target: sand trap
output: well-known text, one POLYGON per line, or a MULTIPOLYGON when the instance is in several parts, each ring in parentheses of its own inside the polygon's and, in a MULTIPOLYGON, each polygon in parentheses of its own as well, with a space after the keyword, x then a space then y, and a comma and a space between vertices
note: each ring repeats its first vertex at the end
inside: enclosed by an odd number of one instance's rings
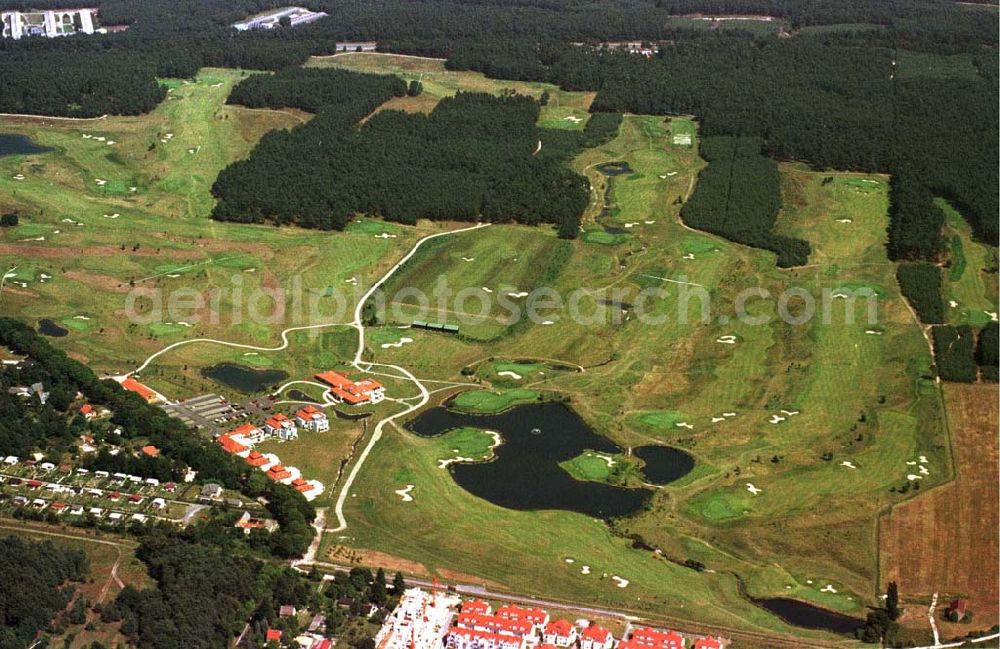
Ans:
POLYGON ((922 465, 918 467, 918 471, 920 474, 925 476, 929 475, 929 471, 926 466, 922 465))
POLYGON ((949 303, 949 307, 954 308, 956 308, 958 305, 957 301, 953 300, 949 300, 948 305, 949 303))
POLYGON ((751 483, 746 483, 747 490, 752 494, 755 495, 762 493, 762 490, 758 488, 751 483))
POLYGON ((254 356, 258 355, 258 352, 247 352, 242 355, 244 356, 254 356))
POLYGON ((850 469, 854 469, 858 468, 851 462, 846 460, 841 462, 841 465, 850 469))
POLYGON ((179 321, 175 324, 186 327, 190 327, 195 326, 185 321, 179 321))
POLYGON ((487 293, 491 293, 493 292, 492 289, 491 289, 487 287, 481 287, 482 290, 487 293))
POLYGON ((82 134, 82 138, 85 139, 91 139, 93 136, 89 134, 82 134))
POLYGON ((738 341, 735 335, 724 335, 716 339, 716 343, 729 344, 734 344, 738 341))
POLYGON ((571 558, 566 558, 565 561, 567 564, 571 564, 575 563, 575 560, 571 558))
POLYGON ((459 456, 459 457, 438 460, 438 467, 443 470, 453 463, 464 462, 473 462, 476 460, 474 458, 470 458, 464 457, 459 456))
POLYGON ((473 257, 463 257, 465 256, 461 257, 463 261, 467 262, 471 262, 475 260, 475 258, 473 257))
POLYGON ((615 466, 616 462, 611 456, 595 453, 595 457, 604 460, 609 468, 615 466))
POLYGON ((91 319, 89 317, 82 315, 77 315, 73 317, 73 319, 82 320, 86 321, 91 319))
POLYGON ((786 418, 776 414, 773 414, 768 422, 772 424, 777 424, 782 422, 786 420, 786 418))
POLYGON ((674 172, 668 172, 666 175, 669 177, 673 177, 671 176, 677 175, 678 172, 676 171, 672 171, 674 172))
POLYGON ((42 236, 38 236, 40 237, 28 238, 23 239, 20 241, 44 241, 46 237, 42 236))
POLYGON ((358 279, 356 277, 353 277, 346 279, 345 282, 351 284, 356 284, 358 283, 358 279))
POLYGON ((213 84, 209 87, 216 88, 220 87, 224 84, 221 82, 213 84))
POLYGON ((655 224, 655 220, 644 220, 644 222, 643 223, 648 225, 651 224, 655 224))
POLYGON ((587 575, 591 574, 591 570, 589 566, 585 565, 581 567, 581 574, 586 575, 587 575))
POLYGON ((836 222, 839 223, 845 224, 850 223, 852 223, 852 219, 848 218, 844 218, 842 219, 837 219, 836 222))
POLYGON ((168 274, 167 277, 172 278, 176 278, 180 277, 180 274, 168 274))
POLYGON ((107 181, 105 179, 95 178, 94 181, 97 185, 101 186, 105 185, 107 181))
POLYGON ((717 417, 713 416, 711 419, 712 424, 713 423, 718 423, 723 421, 726 419, 723 417, 717 417))
POLYGON ((725 412, 721 414, 723 415, 721 416, 729 418, 730 417, 735 417, 737 413, 733 412, 725 412))
POLYGON ((626 588, 629 584, 629 580, 620 577, 615 575, 610 578, 617 583, 615 584, 620 588, 626 588))
POLYGON ((376 238, 384 239, 397 238, 397 235, 391 234, 384 232, 374 236, 376 238))
POLYGON ((25 178, 26 177, 22 174, 18 174, 13 176, 13 179, 19 181, 23 181, 25 178))
POLYGON ((129 188, 130 192, 134 193, 137 192, 137 187, 134 186, 129 188))
POLYGON ((908 474, 907 476, 907 480, 912 481, 921 480, 922 476, 915 474, 908 474))
POLYGON ((675 423, 675 427, 690 429, 688 430, 693 430, 693 425, 692 425, 687 422, 679 422, 675 423))
POLYGON ((380 346, 384 349, 389 348, 400 348, 404 345, 413 342, 413 339, 408 337, 402 337, 398 342, 392 343, 384 343, 380 346))
POLYGON ((628 222, 624 224, 625 229, 626 228, 631 228, 637 225, 639 225, 639 223, 635 222, 628 222))
POLYGON ((411 502, 414 500, 410 493, 414 488, 414 485, 410 484, 403 489, 397 490, 396 489, 395 493, 400 496, 403 502, 411 502))
POLYGON ((928 461, 927 457, 923 455, 920 455, 918 458, 919 462, 923 463, 927 463, 928 461))
POLYGON ((884 333, 883 332, 875 330, 866 330, 865 333, 869 335, 881 335, 884 333))
POLYGON ((61 232, 61 230, 56 229, 58 230, 53 230, 52 234, 60 234, 61 232))
POLYGON ((523 378, 522 375, 512 371, 502 371, 498 372, 498 376, 502 376, 511 378, 515 380, 519 380, 523 378))
POLYGON ((986 310, 982 311, 991 318, 991 321, 995 321, 994 322, 998 320, 998 314, 995 312, 984 311, 986 310))
POLYGON ((187 150, 189 154, 196 154, 198 151, 200 147, 196 148, 190 148, 187 150))
POLYGON ((782 410, 780 412, 785 415, 789 417, 794 416, 799 414, 799 411, 795 410, 796 411, 782 410))
POLYGON ((546 320, 541 323, 541 324, 546 326, 554 324, 554 321, 550 320, 546 320))
POLYGON ((572 115, 570 115, 563 118, 565 121, 569 121, 575 124, 577 124, 583 121, 583 119, 572 115))
POLYGON ((164 138, 161 138, 161 143, 168 143, 168 140, 164 138))
POLYGON ((113 140, 109 140, 105 143, 110 146, 115 144, 117 143, 113 140))
POLYGON ((109 219, 115 219, 119 218, 120 214, 104 214, 103 217, 109 219))
POLYGON ((44 282, 52 278, 52 276, 44 273, 40 273, 40 279, 43 283, 44 282))
POLYGON ((667 175, 660 175, 658 176, 661 180, 665 180, 667 177, 667 175))
POLYGON ((97 141, 101 141, 102 142, 106 140, 106 138, 102 136, 95 136, 93 139, 97 141))
POLYGON ((520 292, 509 292, 506 294, 510 297, 517 298, 521 298, 526 297, 530 294, 527 292, 522 291, 520 292))
POLYGON ((687 260, 694 260, 696 256, 692 253, 688 253, 682 257, 682 259, 687 260))
POLYGON ((821 589, 820 588, 820 592, 835 593, 837 593, 837 590, 830 584, 828 584, 821 589))

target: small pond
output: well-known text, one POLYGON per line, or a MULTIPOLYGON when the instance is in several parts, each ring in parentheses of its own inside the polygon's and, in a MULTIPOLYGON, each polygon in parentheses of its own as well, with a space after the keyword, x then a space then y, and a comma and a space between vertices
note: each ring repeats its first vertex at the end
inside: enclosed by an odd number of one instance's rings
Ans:
POLYGON ((28 137, 20 134, 0 133, 0 157, 10 155, 25 155, 48 152, 54 150, 50 148, 38 145, 28 137))
POLYGON ((667 446, 655 445, 637 447, 633 450, 633 454, 645 462, 642 472, 648 482, 652 484, 663 485, 671 483, 688 474, 694 467, 694 458, 689 454, 679 449, 667 446))
POLYGON ((501 433, 504 442, 494 450, 495 459, 486 462, 453 464, 448 467, 457 483, 471 493, 499 506, 516 510, 562 509, 604 519, 628 515, 642 508, 651 496, 651 490, 623 488, 602 483, 576 480, 558 464, 590 450, 600 453, 615 454, 623 451, 608 439, 593 432, 574 411, 561 403, 544 403, 518 406, 497 414, 473 415, 438 407, 426 411, 408 424, 409 429, 420 436, 433 437, 455 428, 468 426, 501 433))
POLYGON ((251 394, 265 391, 278 382, 288 378, 288 373, 282 370, 266 369, 257 369, 233 363, 223 362, 201 370, 201 375, 216 382, 244 393, 251 394))
POLYGON ((627 162, 621 161, 616 162, 608 162, 600 164, 595 167, 596 170, 606 176, 610 177, 635 173, 634 171, 627 162))
POLYGON ((47 318, 39 320, 38 329, 41 334, 52 337, 64 337, 70 332, 65 328, 57 324, 52 320, 47 318))
POLYGON ((755 603, 793 625, 808 629, 823 630, 846 635, 853 634, 855 630, 864 625, 864 620, 816 606, 794 599, 779 597, 778 598, 756 599, 755 603))

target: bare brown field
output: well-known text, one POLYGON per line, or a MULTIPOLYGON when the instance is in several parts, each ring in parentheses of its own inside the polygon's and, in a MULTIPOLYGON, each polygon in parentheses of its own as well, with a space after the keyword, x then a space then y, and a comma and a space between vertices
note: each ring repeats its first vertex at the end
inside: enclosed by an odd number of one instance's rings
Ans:
MULTIPOLYGON (((882 582, 897 581, 903 600, 919 598, 924 602, 933 592, 938 592, 940 609, 947 605, 947 596, 966 596, 974 616, 973 626, 986 628, 998 617, 998 593, 1000 589, 998 539, 1000 508, 998 501, 998 393, 995 385, 946 384, 943 389, 951 432, 956 479, 951 483, 896 506, 882 517, 880 529, 880 558, 882 582)), ((961 625, 962 635, 969 630, 968 625, 961 625)))

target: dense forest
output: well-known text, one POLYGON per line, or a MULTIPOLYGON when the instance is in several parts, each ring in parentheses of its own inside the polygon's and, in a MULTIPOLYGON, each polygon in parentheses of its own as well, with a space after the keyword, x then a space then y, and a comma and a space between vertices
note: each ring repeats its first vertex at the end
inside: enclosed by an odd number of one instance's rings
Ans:
MULTIPOLYGON (((325 229, 342 229, 353 214, 364 213, 412 224, 417 218, 557 223, 561 236, 576 237, 580 216, 587 203, 589 187, 585 178, 566 169, 552 157, 534 155, 540 138, 537 126, 539 104, 530 97, 464 93, 441 101, 429 116, 388 110, 375 114, 358 129, 353 123, 393 93, 405 93, 405 85, 398 78, 330 70, 306 70, 253 79, 237 87, 236 98, 259 105, 320 107, 314 120, 290 130, 271 133, 262 139, 249 158, 222 170, 212 190, 219 200, 212 218, 229 221, 291 223, 325 229), (311 87, 285 82, 286 76, 312 78, 311 87)), ((602 138, 620 122, 620 116, 598 121, 589 137, 602 138)))
MULTIPOLYGON (((8 394, 5 388, 0 396, 0 405, 9 408, 0 422, 0 454, 26 455, 36 448, 56 455, 67 448, 85 424, 80 417, 72 417, 68 409, 78 390, 92 404, 107 407, 112 413, 110 423, 121 430, 123 439, 142 438, 157 446, 161 452, 158 459, 124 459, 102 452, 86 463, 89 467, 112 471, 127 470, 143 477, 179 480, 188 467, 195 469, 201 482, 216 482, 254 497, 266 497, 269 513, 280 523, 280 529, 267 538, 268 551, 278 557, 296 557, 305 552, 313 536, 311 524, 315 516, 314 506, 291 487, 273 482, 241 460, 227 454, 216 444, 191 432, 179 420, 169 417, 161 408, 149 404, 111 379, 101 380, 85 365, 68 357, 23 322, 0 317, 0 344, 14 352, 28 357, 30 361, 19 366, 5 365, 0 372, 0 386, 28 385, 40 381, 50 396, 43 406, 35 395, 28 400, 8 394)), ((115 435, 107 430, 99 438, 115 435)))
POLYGON ((783 268, 807 263, 810 247, 807 241, 774 234, 772 229, 780 207, 779 176, 776 163, 761 153, 762 140, 752 137, 714 136, 702 139, 700 153, 710 163, 700 172, 694 193, 681 209, 682 220, 689 226, 719 235, 736 242, 772 251, 777 254, 777 264, 783 268))
POLYGON ((8 536, 0 542, 4 550, 0 556, 0 649, 21 649, 31 645, 39 632, 49 627, 53 618, 69 604, 73 596, 73 583, 87 580, 89 568, 87 558, 81 550, 55 545, 49 542, 35 543, 16 536, 8 536))
POLYGON ((935 361, 939 375, 942 380, 960 382, 975 382, 978 374, 974 351, 976 343, 976 335, 974 329, 967 325, 958 326, 946 325, 939 325, 932 328, 935 361))
POLYGON ((900 264, 897 270, 897 279, 902 293, 916 312, 921 322, 925 324, 939 324, 945 322, 945 313, 941 289, 942 279, 942 273, 940 267, 924 262, 900 264))

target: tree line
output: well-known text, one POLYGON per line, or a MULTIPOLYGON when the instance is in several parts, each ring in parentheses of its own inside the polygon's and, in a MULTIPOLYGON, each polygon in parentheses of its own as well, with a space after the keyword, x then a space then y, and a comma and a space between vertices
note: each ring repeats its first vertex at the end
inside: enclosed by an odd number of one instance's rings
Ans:
POLYGON ((700 172, 694 192, 681 209, 681 217, 688 226, 724 237, 732 241, 772 251, 777 254, 777 266, 786 267, 806 264, 811 247, 806 241, 772 233, 774 223, 781 205, 779 176, 776 163, 762 154, 762 139, 752 137, 712 136, 701 140, 701 156, 710 163, 700 172))
MULTIPOLYGON (((526 96, 465 93, 441 101, 429 115, 387 110, 374 114, 359 127, 353 126, 362 113, 388 98, 391 92, 406 92, 401 79, 328 70, 310 71, 304 76, 333 79, 330 90, 301 91, 294 83, 282 92, 283 83, 253 80, 253 100, 284 106, 289 101, 321 106, 314 120, 290 130, 270 133, 261 140, 248 159, 237 162, 221 172, 212 190, 218 201, 212 217, 218 220, 287 223, 324 229, 343 229, 354 214, 364 213, 411 225, 419 218, 459 220, 515 221, 528 224, 555 223, 563 237, 576 237, 580 217, 588 202, 589 187, 585 178, 569 170, 552 157, 535 155, 541 135, 536 125, 540 109, 536 100, 526 96)), ((615 118, 603 119, 590 131, 590 137, 604 137, 615 118)))

